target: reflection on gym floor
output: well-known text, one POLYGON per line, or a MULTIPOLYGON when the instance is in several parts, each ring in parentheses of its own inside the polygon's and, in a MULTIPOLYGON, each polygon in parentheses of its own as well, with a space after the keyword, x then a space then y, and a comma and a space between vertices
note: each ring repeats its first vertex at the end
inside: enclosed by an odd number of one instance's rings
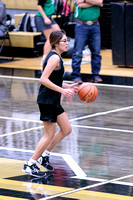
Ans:
MULTIPOLYGON (((43 128, 42 123, 39 119, 39 110, 36 101, 39 85, 38 79, 17 77, 12 77, 0 76, 0 167, 1 171, 0 176, 0 199, 4 200, 13 199, 33 199, 37 200, 42 199, 54 199, 58 200, 65 199, 96 200, 112 200, 116 199, 125 200, 132 199, 133 193, 133 123, 133 102, 132 100, 133 86, 125 86, 98 84, 96 85, 99 92, 98 98, 94 102, 86 104, 80 101, 77 95, 70 99, 62 96, 62 104, 70 120, 73 129, 71 134, 55 147, 50 158, 51 163, 55 169, 53 173, 47 172, 44 178, 37 178, 24 174, 22 171, 23 164, 30 158, 40 138, 43 134, 43 128)), ((45 169, 38 166, 43 170, 45 169)))

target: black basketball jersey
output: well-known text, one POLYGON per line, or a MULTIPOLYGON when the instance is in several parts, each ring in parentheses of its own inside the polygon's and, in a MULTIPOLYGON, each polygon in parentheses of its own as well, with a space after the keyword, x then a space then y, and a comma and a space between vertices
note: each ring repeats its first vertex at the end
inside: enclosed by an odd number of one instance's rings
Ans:
MULTIPOLYGON (((61 93, 58 92, 50 89, 41 84, 39 91, 39 93, 37 99, 37 103, 44 104, 53 104, 60 105, 61 93)), ((62 87, 63 78, 64 70, 63 62, 61 58, 56 52, 52 51, 47 55, 47 56, 43 65, 43 69, 44 71, 46 64, 47 66, 48 59, 54 54, 58 55, 60 58, 60 66, 52 72, 49 78, 49 80, 60 87, 62 87)))

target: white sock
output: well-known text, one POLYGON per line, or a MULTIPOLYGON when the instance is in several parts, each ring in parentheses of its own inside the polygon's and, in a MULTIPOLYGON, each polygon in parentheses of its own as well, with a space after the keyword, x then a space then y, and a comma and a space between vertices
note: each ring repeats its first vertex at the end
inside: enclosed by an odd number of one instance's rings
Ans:
POLYGON ((50 156, 50 152, 46 150, 45 150, 42 155, 44 158, 46 156, 50 156))
POLYGON ((37 161, 32 159, 31 157, 29 161, 28 162, 29 167, 30 166, 36 163, 37 161))

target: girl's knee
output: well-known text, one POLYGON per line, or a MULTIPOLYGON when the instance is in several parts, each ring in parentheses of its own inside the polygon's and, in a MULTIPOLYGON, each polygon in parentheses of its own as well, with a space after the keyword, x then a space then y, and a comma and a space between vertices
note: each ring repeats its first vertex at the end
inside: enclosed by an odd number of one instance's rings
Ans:
POLYGON ((69 126, 65 132, 65 136, 69 135, 72 131, 72 127, 70 125, 70 128, 69 126))

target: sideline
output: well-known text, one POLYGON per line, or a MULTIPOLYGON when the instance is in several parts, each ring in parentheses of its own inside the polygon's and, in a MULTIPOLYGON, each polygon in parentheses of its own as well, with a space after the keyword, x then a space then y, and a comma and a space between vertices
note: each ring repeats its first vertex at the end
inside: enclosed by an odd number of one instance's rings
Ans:
MULTIPOLYGON (((25 77, 11 76, 0 75, 0 78, 6 78, 13 79, 28 80, 32 80, 36 81, 40 79, 38 78, 25 77)), ((123 85, 108 84, 96 83, 94 84, 98 86, 109 87, 113 87, 124 88, 128 88, 133 89, 133 86, 123 85)), ((68 81, 64 80, 65 83, 73 83, 73 81, 68 81)))

